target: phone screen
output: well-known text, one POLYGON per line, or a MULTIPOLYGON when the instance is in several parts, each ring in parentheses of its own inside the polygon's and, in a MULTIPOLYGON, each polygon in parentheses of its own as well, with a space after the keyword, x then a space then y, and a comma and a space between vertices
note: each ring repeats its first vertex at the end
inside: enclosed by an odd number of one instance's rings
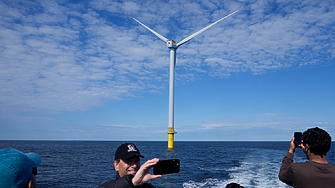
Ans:
POLYGON ((300 144, 301 142, 302 137, 302 133, 300 132, 295 132, 294 135, 294 139, 295 137, 294 142, 296 146, 300 144))
POLYGON ((154 175, 168 174, 173 173, 178 173, 180 170, 180 163, 179 159, 171 159, 169 160, 161 160, 153 167, 153 171, 154 175))

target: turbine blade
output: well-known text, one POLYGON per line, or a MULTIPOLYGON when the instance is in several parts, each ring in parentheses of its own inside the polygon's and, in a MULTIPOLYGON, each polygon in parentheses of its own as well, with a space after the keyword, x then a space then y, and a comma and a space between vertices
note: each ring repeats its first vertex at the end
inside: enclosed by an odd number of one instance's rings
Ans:
POLYGON ((139 21, 134 18, 133 19, 146 28, 154 34, 159 38, 166 43, 168 39, 167 39, 161 35, 156 32, 145 25, 143 24, 139 21))
POLYGON ((215 22, 200 30, 186 38, 177 44, 177 48, 178 47, 192 39, 196 36, 203 32, 204 31, 211 27, 217 23, 230 16, 234 14, 240 10, 238 10, 226 16, 215 22))

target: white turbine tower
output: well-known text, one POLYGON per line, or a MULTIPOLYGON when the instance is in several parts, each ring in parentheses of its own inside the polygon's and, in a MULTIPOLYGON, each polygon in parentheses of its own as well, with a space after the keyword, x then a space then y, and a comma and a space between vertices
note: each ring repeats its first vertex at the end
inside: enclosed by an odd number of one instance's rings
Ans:
POLYGON ((140 22, 134 18, 133 19, 140 24, 146 28, 150 31, 167 44, 167 46, 170 50, 170 71, 169 90, 169 119, 168 124, 169 122, 168 133, 168 149, 173 149, 174 145, 174 134, 176 133, 174 130, 174 74, 176 59, 176 51, 178 47, 192 39, 204 31, 226 18, 234 14, 240 10, 238 10, 234 12, 209 25, 206 27, 189 36, 175 45, 175 41, 166 39, 166 38, 156 32, 140 22))

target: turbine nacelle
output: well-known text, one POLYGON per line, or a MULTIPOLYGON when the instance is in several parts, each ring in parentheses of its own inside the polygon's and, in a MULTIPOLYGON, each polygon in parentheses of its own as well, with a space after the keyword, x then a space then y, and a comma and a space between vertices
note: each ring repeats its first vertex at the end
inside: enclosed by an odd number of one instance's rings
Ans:
POLYGON ((170 39, 171 40, 168 40, 166 41, 167 47, 171 49, 172 48, 173 49, 177 49, 177 45, 176 45, 175 41, 174 41, 170 39))
POLYGON ((184 39, 177 44, 175 44, 175 41, 166 39, 166 38, 159 34, 142 23, 136 19, 134 17, 133 19, 140 24, 150 31, 159 38, 166 43, 168 48, 172 49, 176 49, 183 44, 194 38, 196 36, 203 32, 214 25, 226 18, 238 12, 238 10, 226 16, 215 22, 200 30, 184 39))

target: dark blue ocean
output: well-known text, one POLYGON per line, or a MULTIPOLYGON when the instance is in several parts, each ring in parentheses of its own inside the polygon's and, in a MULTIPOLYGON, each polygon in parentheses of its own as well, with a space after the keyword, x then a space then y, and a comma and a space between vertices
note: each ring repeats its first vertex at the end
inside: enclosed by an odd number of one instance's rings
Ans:
MULTIPOLYGON (((177 174, 169 174, 149 182, 159 188, 174 188, 178 187, 189 188, 201 187, 202 188, 223 188, 229 183, 233 182, 238 183, 247 188, 263 188, 288 187, 278 179, 278 174, 282 159, 287 153, 289 146, 289 142, 213 142, 206 141, 202 142, 175 142, 174 150, 167 150, 167 142, 151 141, 136 141, 135 143, 145 157, 140 163, 153 158, 168 159, 176 158, 181 160, 181 171, 177 174)), ((118 146, 125 142, 113 141, 0 141, 0 149, 11 147, 19 150, 23 152, 33 152, 37 153, 41 156, 42 160, 41 164, 38 169, 38 175, 36 176, 38 188, 96 188, 101 184, 114 178, 115 172, 112 166, 115 151, 118 146)), ((307 159, 300 149, 297 149, 294 160, 297 162, 301 162, 307 159)), ((333 142, 331 151, 327 155, 328 162, 335 163, 334 146, 333 142)))

